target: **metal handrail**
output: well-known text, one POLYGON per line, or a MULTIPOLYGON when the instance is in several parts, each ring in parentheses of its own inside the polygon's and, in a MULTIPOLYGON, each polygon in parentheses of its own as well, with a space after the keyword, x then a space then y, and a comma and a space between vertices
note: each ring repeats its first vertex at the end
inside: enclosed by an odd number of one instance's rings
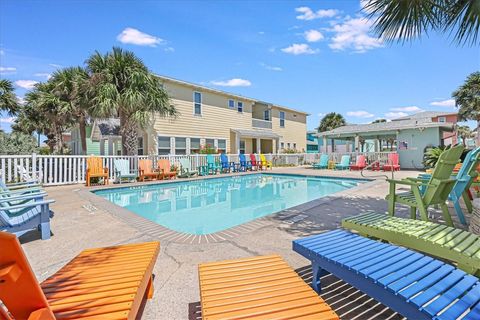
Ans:
MULTIPOLYGON (((379 160, 377 160, 371 163, 361 170, 361 176, 367 178, 384 177, 387 179, 389 179, 388 175, 384 174, 367 176, 364 175, 363 171, 368 169, 372 167, 375 164, 381 165, 379 160)), ((394 171, 392 166, 391 174, 391 178, 393 181, 394 177, 394 171)), ((391 164, 393 167, 393 161, 389 160, 387 160, 387 164, 391 164)))

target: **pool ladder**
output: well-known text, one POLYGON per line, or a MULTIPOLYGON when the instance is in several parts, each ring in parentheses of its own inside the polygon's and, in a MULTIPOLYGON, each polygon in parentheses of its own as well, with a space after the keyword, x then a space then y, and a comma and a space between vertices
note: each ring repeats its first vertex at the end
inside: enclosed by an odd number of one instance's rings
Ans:
MULTIPOLYGON (((376 166, 380 167, 380 161, 378 160, 371 163, 361 170, 361 172, 360 172, 362 177, 369 178, 384 177, 389 180, 389 176, 385 174, 374 175, 370 175, 368 176, 364 175, 364 170, 366 170, 370 168, 373 168, 374 165, 378 165, 376 166)), ((391 176, 392 181, 394 178, 394 171, 392 167, 391 176)), ((390 161, 392 164, 393 166, 393 162, 390 161)), ((373 173, 373 170, 372 171, 373 173)))

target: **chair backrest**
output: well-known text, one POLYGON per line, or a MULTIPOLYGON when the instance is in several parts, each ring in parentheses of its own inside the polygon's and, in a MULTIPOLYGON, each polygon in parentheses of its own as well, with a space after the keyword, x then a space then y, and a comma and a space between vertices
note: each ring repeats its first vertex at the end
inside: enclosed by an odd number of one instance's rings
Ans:
POLYGON ((122 174, 130 174, 129 164, 129 160, 125 159, 115 159, 114 162, 114 166, 116 170, 122 174))
POLYGON ((103 163, 101 158, 99 157, 92 156, 88 158, 87 159, 87 168, 90 172, 91 173, 103 173, 104 169, 103 168, 103 163))
POLYGON ((319 161, 319 165, 323 166, 327 166, 328 165, 329 157, 327 154, 322 154, 320 157, 319 161))
POLYGON ((44 310, 42 314, 38 319, 55 319, 55 318, 49 307, 47 300, 33 272, 16 236, 5 232, 0 232, 0 299, 5 305, 10 313, 13 315, 14 319, 28 319, 31 313, 36 312, 42 312, 39 310, 44 310))
POLYGON ((212 154, 207 154, 207 164, 215 164, 215 160, 212 154))
POLYGON ((240 153, 239 156, 239 161, 242 166, 246 165, 246 161, 247 162, 244 154, 240 153))
POLYGON ((365 166, 366 164, 366 159, 365 155, 359 155, 356 160, 356 165, 359 166, 365 166))
POLYGON ((399 154, 397 153, 389 153, 388 156, 388 160, 387 164, 390 165, 398 165, 399 163, 399 154))
POLYGON ((477 176, 477 170, 476 172, 477 167, 480 162, 480 147, 476 147, 478 148, 474 149, 467 153, 467 154, 460 169, 457 174, 457 180, 468 179, 468 180, 477 176))
POLYGON ((138 161, 138 164, 139 170, 144 172, 145 173, 152 173, 153 171, 153 163, 151 159, 142 159, 138 161))
POLYGON ((256 166, 257 165, 257 161, 255 156, 254 154, 250 154, 250 162, 251 162, 253 166, 256 166))
POLYGON ((159 170, 164 172, 165 173, 170 173, 170 161, 167 159, 159 159, 157 162, 157 166, 159 170))
POLYGON ((458 145, 445 151, 441 154, 433 171, 424 194, 424 204, 434 204, 444 202, 447 198, 452 188, 455 181, 450 181, 453 170, 455 166, 458 162, 465 147, 458 145))
POLYGON ((340 165, 341 164, 343 166, 349 166, 350 164, 350 155, 343 155, 341 159, 340 165))
POLYGON ((182 168, 182 170, 186 170, 191 171, 191 164, 189 160, 185 158, 181 158, 179 161, 182 168))
POLYGON ((267 162, 266 157, 262 154, 260 154, 260 159, 262 163, 266 163, 267 162))
POLYGON ((229 163, 227 155, 223 153, 221 153, 220 156, 220 160, 222 165, 223 165, 227 164, 228 166, 228 161, 229 163))

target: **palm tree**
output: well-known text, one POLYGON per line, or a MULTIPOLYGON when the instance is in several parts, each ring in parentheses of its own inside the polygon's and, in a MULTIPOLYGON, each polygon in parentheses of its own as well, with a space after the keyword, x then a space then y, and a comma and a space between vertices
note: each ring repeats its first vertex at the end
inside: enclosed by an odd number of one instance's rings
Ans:
POLYGON ((458 43, 469 43, 474 46, 478 40, 478 33, 480 29, 480 4, 478 0, 368 0, 363 8, 368 14, 370 19, 374 20, 375 30, 379 36, 388 41, 403 41, 415 38, 427 33, 431 30, 454 34, 454 40, 458 43))
POLYGON ((145 128, 154 118, 156 113, 162 116, 175 116, 177 113, 174 106, 170 105, 169 97, 159 81, 148 69, 143 62, 131 51, 124 51, 120 48, 114 47, 112 51, 103 55, 97 52, 86 61, 87 69, 90 74, 90 88, 89 93, 92 97, 92 106, 91 111, 92 115, 100 118, 115 117, 120 117, 120 133, 122 137, 123 154, 130 155, 137 154, 138 137, 137 128, 145 128))
POLYGON ((70 67, 56 71, 52 76, 50 80, 53 84, 54 88, 53 89, 54 94, 62 101, 61 106, 63 108, 62 112, 70 115, 70 116, 79 126, 82 154, 86 154, 87 149, 86 136, 86 127, 89 109, 89 100, 87 96, 87 86, 89 78, 88 74, 85 69, 78 67, 70 67))
POLYGON ((480 78, 480 72, 477 71, 469 75, 466 80, 464 84, 457 89, 452 95, 455 100, 456 105, 459 109, 459 120, 461 121, 472 120, 477 121, 477 146, 480 146, 480 78))
MULTIPOLYGON (((318 128, 318 132, 324 132, 332 130, 339 127, 347 125, 346 124, 346 122, 344 118, 341 114, 333 112, 326 114, 321 120, 318 128)), ((334 151, 334 139, 331 139, 331 147, 333 153, 334 151)), ((327 148, 327 146, 324 147, 327 148)))
POLYGON ((16 96, 14 90, 13 84, 10 80, 4 79, 0 79, 0 111, 7 111, 9 115, 13 115, 18 112, 19 104, 16 96))
POLYGON ((468 139, 474 137, 474 134, 470 127, 465 125, 463 126, 458 126, 456 132, 457 130, 457 134, 462 140, 463 147, 464 146, 466 146, 466 139, 468 139))

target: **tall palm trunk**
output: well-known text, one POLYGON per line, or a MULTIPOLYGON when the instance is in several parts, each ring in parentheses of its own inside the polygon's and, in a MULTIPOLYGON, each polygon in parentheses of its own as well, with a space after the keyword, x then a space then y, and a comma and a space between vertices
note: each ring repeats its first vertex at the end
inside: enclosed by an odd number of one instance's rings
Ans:
POLYGON ((137 155, 138 151, 138 139, 137 126, 136 122, 128 117, 127 118, 122 112, 120 115, 120 131, 122 138, 122 153, 125 155, 137 155))
POLYGON ((81 144, 81 153, 82 155, 86 155, 87 150, 86 133, 86 123, 85 116, 83 115, 81 115, 79 119, 79 128, 81 144))
POLYGON ((477 133, 477 137, 476 141, 477 139, 476 143, 477 147, 480 147, 480 119, 477 119, 477 130, 476 128, 477 133))

